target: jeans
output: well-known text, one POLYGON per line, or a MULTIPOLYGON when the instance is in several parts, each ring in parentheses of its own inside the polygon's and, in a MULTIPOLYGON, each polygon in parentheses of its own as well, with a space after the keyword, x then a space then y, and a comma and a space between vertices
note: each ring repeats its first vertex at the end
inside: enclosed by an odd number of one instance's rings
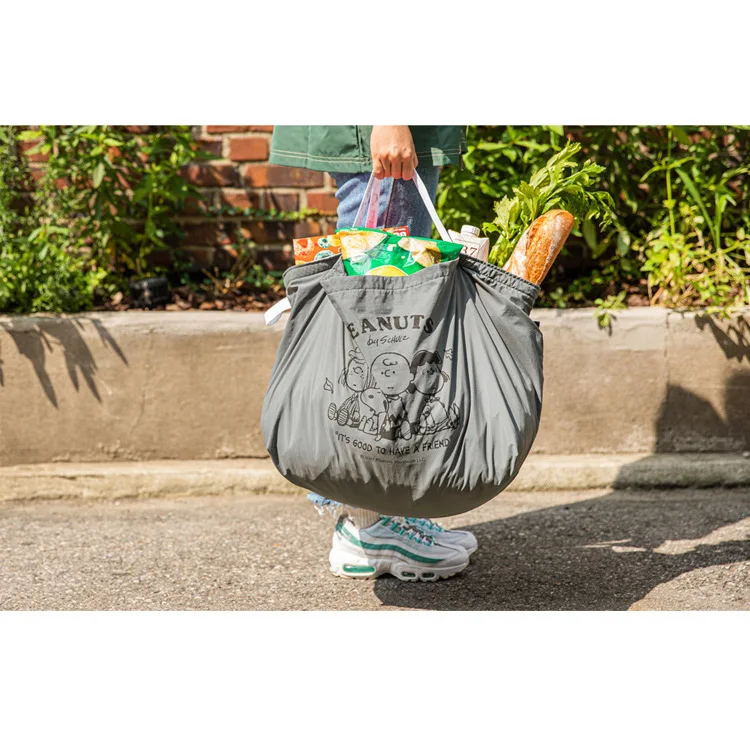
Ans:
MULTIPOLYGON (((388 177, 381 182, 377 228, 386 228, 407 225, 411 236, 430 237, 432 230, 432 220, 424 205, 415 185, 411 180, 396 180, 388 177)), ((370 173, 330 173, 337 186, 338 214, 337 229, 352 227, 369 181, 370 173)), ((433 203, 436 197, 440 167, 426 166, 419 166, 417 170, 425 185, 433 203)), ((311 492, 307 497, 320 512, 327 511, 335 515, 342 504, 311 492)))

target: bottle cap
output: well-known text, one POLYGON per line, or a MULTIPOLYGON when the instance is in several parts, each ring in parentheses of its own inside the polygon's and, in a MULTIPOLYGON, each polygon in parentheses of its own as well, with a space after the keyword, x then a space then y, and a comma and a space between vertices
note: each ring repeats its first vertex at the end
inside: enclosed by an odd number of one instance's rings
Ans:
POLYGON ((461 229, 461 234, 473 236, 479 236, 480 232, 479 228, 472 225, 463 225, 461 229))

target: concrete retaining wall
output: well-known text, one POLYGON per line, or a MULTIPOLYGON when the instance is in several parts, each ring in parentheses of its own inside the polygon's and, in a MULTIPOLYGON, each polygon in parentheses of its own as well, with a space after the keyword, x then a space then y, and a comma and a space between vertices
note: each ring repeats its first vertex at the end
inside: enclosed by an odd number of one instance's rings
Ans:
MULTIPOLYGON (((260 408, 283 325, 265 329, 261 314, 224 312, 128 312, 66 316, 0 317, 0 465, 73 461, 251 458, 265 456, 259 426, 260 408)), ((598 328, 591 311, 534 311, 545 337, 545 386, 543 420, 533 452, 555 454, 750 451, 750 313, 724 322, 714 317, 652 309, 635 309, 617 313, 610 332, 598 328)))

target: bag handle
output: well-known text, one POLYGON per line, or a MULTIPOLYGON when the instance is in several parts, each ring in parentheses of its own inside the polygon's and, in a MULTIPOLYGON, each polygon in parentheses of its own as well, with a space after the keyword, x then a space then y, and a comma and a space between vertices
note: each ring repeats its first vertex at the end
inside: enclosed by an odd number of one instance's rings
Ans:
MULTIPOLYGON (((374 172, 370 176, 363 198, 352 226, 360 226, 365 216, 365 210, 369 207, 365 228, 376 228, 377 223, 379 199, 381 184, 381 180, 375 177, 374 172)), ((422 179, 415 169, 412 179, 427 210, 441 238, 446 241, 453 241, 439 218, 422 179)))
POLYGON ((369 207, 367 214, 367 219, 365 225, 366 228, 376 228, 379 202, 381 180, 375 177, 374 171, 370 175, 362 200, 352 226, 356 227, 361 226, 365 216, 365 210, 369 207))
MULTIPOLYGON (((354 222, 354 226, 359 226, 363 219, 367 208, 366 228, 376 228, 381 184, 381 180, 375 177, 374 172, 370 176, 365 192, 354 222)), ((441 238, 446 241, 452 241, 444 226, 438 216, 425 185, 416 170, 412 178, 422 200, 441 238)), ((266 325, 270 326, 277 322, 285 311, 290 310, 291 306, 288 298, 284 298, 267 310, 264 315, 266 325)))

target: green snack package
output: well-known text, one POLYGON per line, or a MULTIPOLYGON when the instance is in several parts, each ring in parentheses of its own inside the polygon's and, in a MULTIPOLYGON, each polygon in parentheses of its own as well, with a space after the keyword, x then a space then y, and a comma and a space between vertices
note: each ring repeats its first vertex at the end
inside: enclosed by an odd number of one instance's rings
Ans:
POLYGON ((362 233, 351 234, 342 238, 342 254, 345 271, 349 275, 405 276, 410 275, 437 263, 455 260, 463 248, 463 244, 418 237, 404 237, 388 234, 381 240, 371 237, 365 237, 364 232, 373 230, 363 230, 362 233))

